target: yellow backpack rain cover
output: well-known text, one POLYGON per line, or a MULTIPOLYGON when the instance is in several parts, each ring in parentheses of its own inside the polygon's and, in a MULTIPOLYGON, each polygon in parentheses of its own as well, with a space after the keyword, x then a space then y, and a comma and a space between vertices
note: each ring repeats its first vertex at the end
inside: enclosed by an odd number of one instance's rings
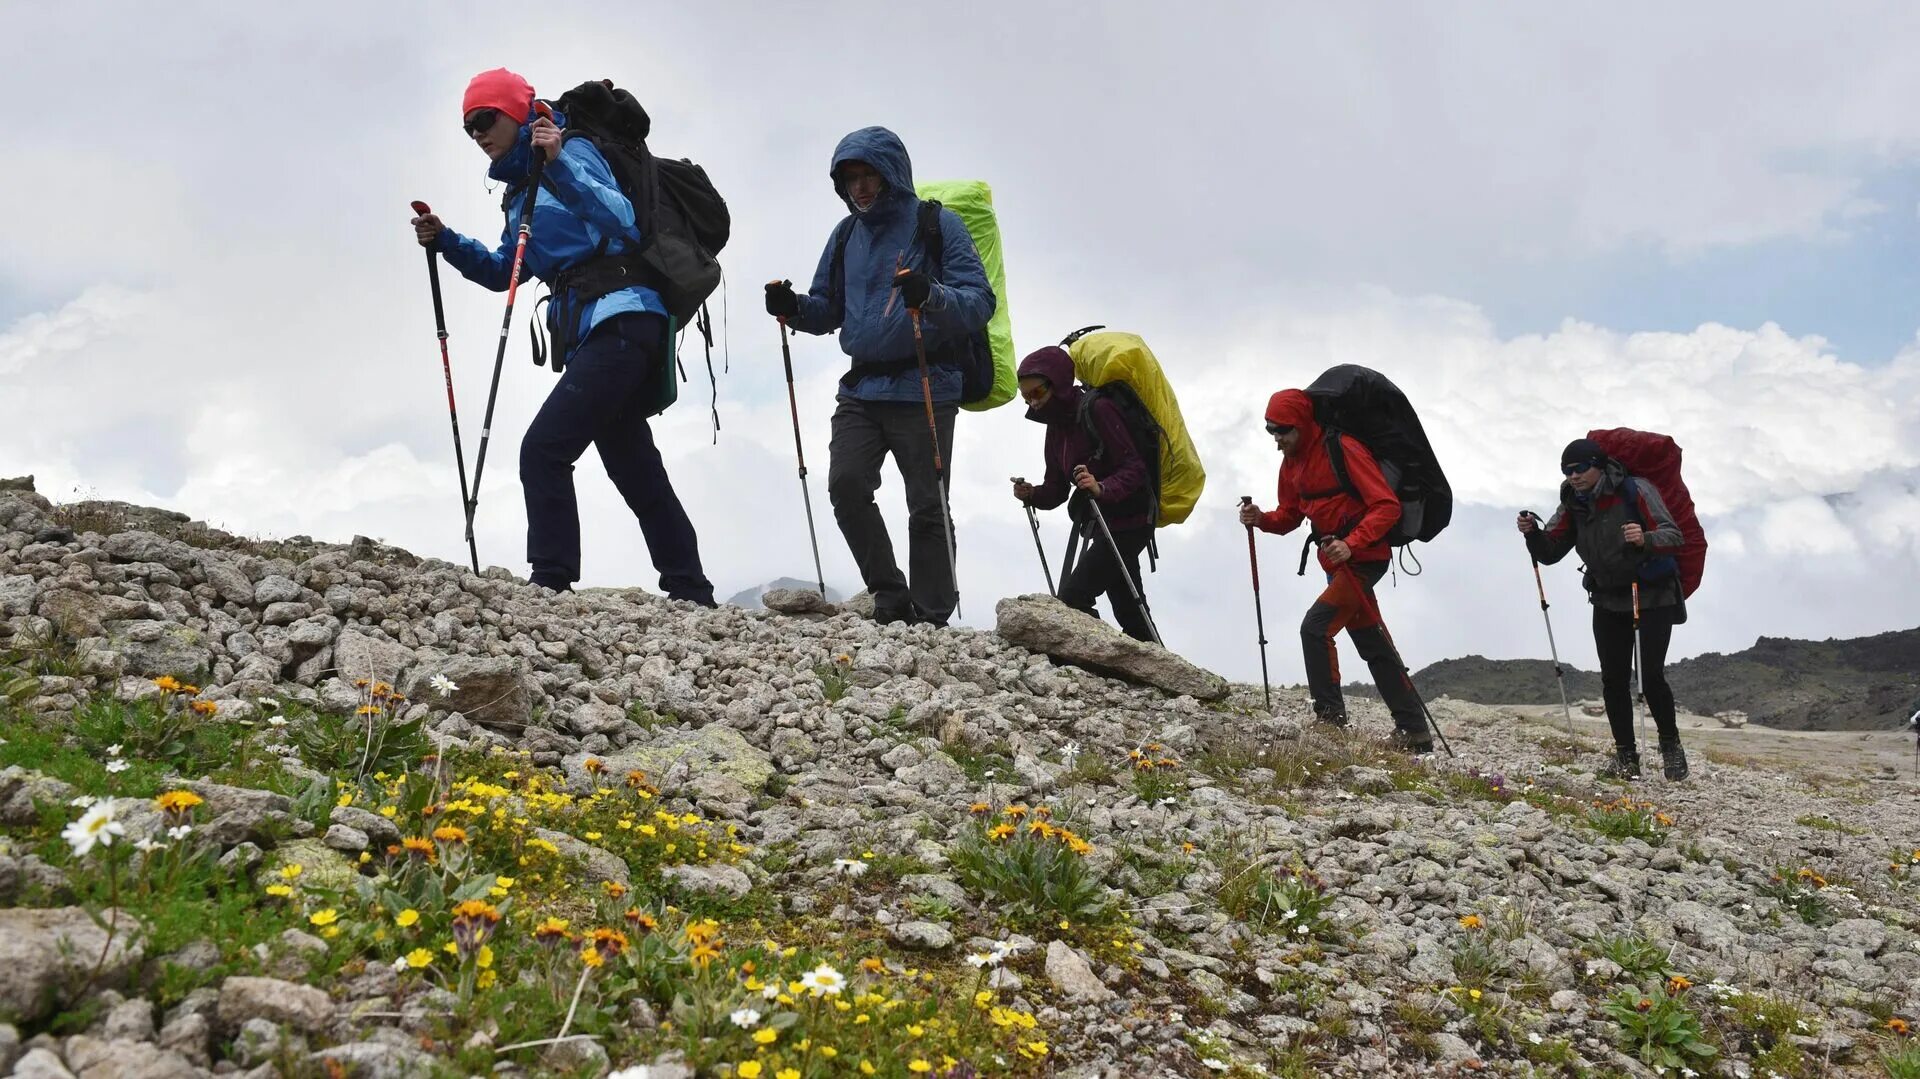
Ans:
POLYGON ((1076 377, 1084 384, 1095 387, 1119 380, 1128 383, 1166 435, 1161 447, 1161 485, 1158 526, 1182 523, 1191 513, 1205 485, 1205 470, 1183 421, 1175 393, 1156 358, 1139 336, 1123 332, 1105 331, 1084 335, 1069 347, 1076 377))
POLYGON ((971 411, 982 411, 996 407, 1012 399, 1017 393, 1017 366, 1010 324, 1001 239, 989 184, 976 180, 916 182, 916 193, 922 200, 937 200, 960 217, 973 240, 988 280, 996 297, 996 308, 987 326, 987 330, 995 371, 992 389, 986 397, 961 406, 971 411))

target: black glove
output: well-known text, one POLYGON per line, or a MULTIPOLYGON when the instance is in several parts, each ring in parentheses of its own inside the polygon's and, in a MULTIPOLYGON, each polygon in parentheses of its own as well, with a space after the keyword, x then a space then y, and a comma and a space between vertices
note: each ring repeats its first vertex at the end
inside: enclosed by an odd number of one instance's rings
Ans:
POLYGON ((894 278, 894 286, 898 289, 905 306, 911 309, 922 309, 931 295, 932 279, 920 271, 902 270, 894 278))
POLYGON ((765 288, 766 297, 765 306, 768 313, 778 318, 791 318, 799 312, 798 298, 794 291, 790 281, 781 280, 768 282, 765 288))

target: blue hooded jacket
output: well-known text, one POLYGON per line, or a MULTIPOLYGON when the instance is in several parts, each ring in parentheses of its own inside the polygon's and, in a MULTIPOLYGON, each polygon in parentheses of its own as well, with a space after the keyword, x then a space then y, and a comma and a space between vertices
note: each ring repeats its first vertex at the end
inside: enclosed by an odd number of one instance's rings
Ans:
MULTIPOLYGON (((593 258, 602 239, 607 238, 609 255, 638 249, 642 241, 633 206, 617 184, 605 159, 587 138, 566 139, 558 157, 546 165, 535 203, 532 230, 522 271, 550 284, 554 276, 593 258)), ((488 168, 489 178, 509 184, 502 246, 491 250, 481 241, 443 228, 436 247, 464 277, 496 292, 507 290, 524 194, 532 159, 531 122, 522 125, 515 147, 488 168)), ((619 313, 666 313, 664 304, 655 290, 634 285, 582 306, 575 342, 584 342, 593 328, 619 313)), ((557 302, 548 308, 549 332, 553 315, 563 307, 557 302)), ((556 113, 555 122, 564 127, 564 117, 556 113)))
MULTIPOLYGON (((853 360, 853 378, 842 382, 842 396, 865 401, 922 401, 918 371, 858 373, 863 365, 914 359, 913 330, 903 302, 892 294, 892 280, 898 267, 927 271, 930 263, 917 227, 921 200, 915 195, 909 158, 900 138, 884 127, 867 127, 848 134, 836 147, 830 167, 836 191, 852 212, 830 235, 807 294, 799 296, 799 311, 788 323, 795 329, 819 335, 839 330, 840 347, 853 360), (857 211, 837 177, 838 168, 847 161, 865 162, 880 174, 886 187, 868 211, 857 211), (832 280, 833 253, 843 232, 848 234, 841 281, 832 280)), ((940 215, 942 240, 941 273, 922 312, 922 332, 928 352, 983 329, 995 310, 996 298, 964 222, 953 210, 943 208, 940 215)), ((931 387, 936 403, 958 403, 962 391, 959 369, 941 364, 931 370, 931 387)))

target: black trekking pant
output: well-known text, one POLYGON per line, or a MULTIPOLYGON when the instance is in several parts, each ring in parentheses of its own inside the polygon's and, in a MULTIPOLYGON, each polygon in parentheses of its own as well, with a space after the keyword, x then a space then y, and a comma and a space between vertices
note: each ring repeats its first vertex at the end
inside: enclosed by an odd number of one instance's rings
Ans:
MULTIPOLYGON (((1610 611, 1596 605, 1593 610, 1593 631, 1600 667, 1605 705, 1616 748, 1637 751, 1633 694, 1634 634, 1633 616, 1630 611, 1610 611)), ((1641 685, 1663 746, 1680 744, 1674 696, 1663 672, 1673 627, 1674 607, 1643 608, 1640 615, 1641 685)))
MULTIPOLYGON (((1415 744, 1431 740, 1424 709, 1404 664, 1383 625, 1362 626, 1346 625, 1343 611, 1323 598, 1311 605, 1300 627, 1308 685, 1317 715, 1344 715, 1345 709, 1338 663, 1336 636, 1342 627, 1371 672, 1372 678, 1402 735, 1415 744)), ((1353 570, 1371 598, 1374 585, 1385 575, 1389 563, 1383 562, 1352 563, 1353 570)))
POLYGON ((563 373, 522 438, 519 468, 528 519, 527 553, 534 583, 561 590, 580 578, 581 541, 573 468, 590 444, 597 449, 609 477, 639 523, 663 592, 672 598, 713 605, 713 586, 703 573, 695 531, 672 486, 645 415, 656 365, 664 362, 665 322, 660 315, 631 313, 612 317, 595 328, 569 359, 563 373))
MULTIPOLYGON (((951 534, 944 529, 941 486, 934 468, 933 441, 922 402, 875 402, 841 398, 832 418, 828 490, 835 517, 875 604, 875 618, 880 621, 913 620, 945 625, 958 602, 950 557, 951 534), (881 467, 888 454, 892 454, 904 485, 908 513, 909 575, 904 576, 898 567, 886 525, 873 496, 881 484, 881 467)), ((941 461, 950 473, 956 404, 935 404, 941 461)))
POLYGON ((1114 543, 1120 550, 1118 562, 1095 523, 1088 521, 1082 534, 1091 534, 1092 545, 1062 580, 1058 598, 1068 606, 1098 617, 1093 601, 1105 593, 1119 629, 1136 640, 1149 641, 1153 639, 1147 616, 1140 603, 1134 602, 1125 582, 1130 578, 1136 591, 1145 598, 1138 558, 1153 537, 1153 528, 1149 526, 1112 532, 1114 543))

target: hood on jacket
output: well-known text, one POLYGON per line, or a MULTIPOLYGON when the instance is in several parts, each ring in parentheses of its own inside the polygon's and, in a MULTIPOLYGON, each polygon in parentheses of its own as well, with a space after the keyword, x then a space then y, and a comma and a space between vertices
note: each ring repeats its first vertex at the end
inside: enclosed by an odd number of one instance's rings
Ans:
POLYGON ((1300 431, 1303 441, 1310 441, 1318 437, 1320 430, 1315 418, 1312 400, 1305 392, 1297 389, 1285 389, 1272 395, 1266 408, 1265 419, 1267 423, 1295 428, 1300 431))
POLYGON ((838 175, 840 165, 850 161, 864 162, 875 169, 887 186, 868 213, 901 199, 916 200, 909 155, 899 137, 884 127, 873 126, 860 129, 845 136, 836 147, 830 166, 830 176, 835 190, 852 213, 861 213, 850 200, 838 175))
POLYGON ((1058 346, 1048 346, 1029 354, 1018 367, 1018 378, 1040 377, 1048 381, 1052 395, 1043 406, 1027 409, 1027 418, 1043 424, 1071 420, 1077 411, 1080 388, 1075 385, 1073 361, 1066 350, 1058 346))

